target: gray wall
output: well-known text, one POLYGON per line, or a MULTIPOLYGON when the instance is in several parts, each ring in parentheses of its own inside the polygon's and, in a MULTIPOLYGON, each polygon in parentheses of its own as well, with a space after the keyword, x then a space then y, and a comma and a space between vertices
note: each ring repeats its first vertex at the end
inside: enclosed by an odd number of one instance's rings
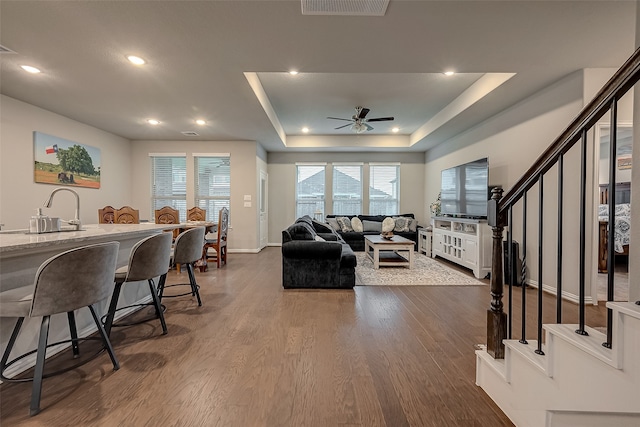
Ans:
POLYGON ((144 141, 132 141, 132 161, 135 166, 132 172, 132 195, 137 207, 140 211, 141 218, 153 220, 150 195, 151 183, 151 168, 150 153, 185 153, 187 157, 187 205, 192 206, 194 202, 195 176, 193 158, 194 153, 207 154, 229 153, 231 165, 231 193, 229 241, 228 246, 230 251, 241 252, 258 252, 258 230, 257 226, 258 208, 257 204, 258 196, 257 158, 258 160, 257 143, 250 141, 144 141), (244 207, 244 195, 251 196, 251 207, 244 207))
MULTIPOLYGON (((485 156, 489 156, 490 172, 490 185, 500 185, 506 190, 512 187, 549 145, 569 124, 611 74, 614 70, 584 70, 572 74, 474 128, 436 147, 425 154, 426 173, 425 182, 425 197, 427 205, 435 199, 440 187, 440 173, 442 169, 485 156)), ((568 216, 578 211, 579 203, 579 149, 577 145, 566 155, 564 172, 565 210, 565 219, 562 225, 565 247, 573 249, 564 252, 565 268, 563 274, 565 295, 573 299, 578 293, 578 282, 577 275, 579 263, 577 249, 579 232, 577 219, 568 216)), ((543 263, 542 285, 555 284, 557 233, 557 206, 552 202, 546 202, 544 210, 543 263)), ((595 137, 593 131, 589 137, 588 156, 590 183, 593 189, 588 195, 588 203, 592 208, 588 214, 588 220, 594 226, 588 230, 587 257, 594 269, 589 279, 595 278, 595 251, 596 245, 594 204, 597 182, 597 172, 593 170, 595 164, 594 155, 595 137)), ((536 283, 540 281, 537 272, 537 224, 528 223, 527 251, 528 277, 536 283)), ((549 200, 554 200, 557 189, 557 172, 554 167, 545 177, 544 191, 549 200)), ((528 201, 529 218, 537 218, 537 198, 538 190, 536 185, 528 201)), ((621 121, 630 117, 631 95, 621 103, 621 121)), ((522 218, 521 206, 514 209, 514 218, 522 218)), ((516 226, 514 236, 517 240, 521 240, 522 230, 516 226)))
MULTIPOLYGON (((101 185, 99 189, 72 187, 80 195, 81 207, 80 217, 84 224, 95 223, 99 220, 97 210, 106 205, 119 206, 132 204, 131 177, 131 157, 129 140, 114 135, 6 96, 0 94, 0 197, 0 223, 6 224, 2 229, 17 229, 28 228, 30 216, 34 214, 37 207, 42 207, 49 195, 58 185, 34 183, 33 131, 37 131, 98 148, 101 152, 101 185)), ((75 211, 75 198, 70 192, 57 193, 51 208, 42 210, 44 214, 65 219, 72 219, 75 211)))

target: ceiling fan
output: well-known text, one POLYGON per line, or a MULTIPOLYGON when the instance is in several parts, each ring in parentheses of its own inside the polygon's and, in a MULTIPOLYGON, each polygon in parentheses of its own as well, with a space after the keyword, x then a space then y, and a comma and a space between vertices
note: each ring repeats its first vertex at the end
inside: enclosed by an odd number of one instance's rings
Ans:
POLYGON ((359 107, 355 107, 356 112, 351 119, 340 118, 334 117, 327 117, 327 119, 339 120, 352 122, 351 124, 347 124, 340 126, 334 129, 340 129, 345 127, 350 126, 353 131, 357 133, 361 133, 372 130, 374 128, 367 123, 370 122, 390 121, 394 120, 394 117, 384 117, 367 119, 366 117, 370 110, 371 109, 358 106, 359 107))

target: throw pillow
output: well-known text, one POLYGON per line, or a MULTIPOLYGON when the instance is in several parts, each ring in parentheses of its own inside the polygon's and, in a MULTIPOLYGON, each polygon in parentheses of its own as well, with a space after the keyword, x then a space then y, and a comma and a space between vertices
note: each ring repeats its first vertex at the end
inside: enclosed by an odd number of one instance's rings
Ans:
POLYGON ((409 230, 409 221, 410 219, 406 217, 399 217, 395 218, 395 226, 393 230, 395 232, 408 232, 409 230))
POLYGON ((338 222, 336 218, 327 218, 326 220, 331 227, 336 231, 341 231, 341 227, 338 222))
POLYGON ((363 224, 361 220, 357 217, 353 217, 351 220, 351 226, 354 232, 363 232, 363 224))
POLYGON ((353 230, 350 219, 347 217, 337 217, 336 219, 338 223, 340 226, 342 232, 352 232, 353 230))
POLYGON ((412 232, 416 232, 418 223, 416 219, 412 218, 410 218, 409 225, 409 231, 412 232))
POLYGON ((325 239, 320 236, 316 235, 315 237, 315 241, 326 241, 325 239))
POLYGON ((395 223, 394 219, 390 217, 386 217, 382 222, 381 232, 386 232, 393 231, 395 227, 395 223))
POLYGON ((381 232, 382 230, 382 222, 380 221, 374 221, 362 220, 363 227, 363 231, 366 232, 370 231, 381 232))

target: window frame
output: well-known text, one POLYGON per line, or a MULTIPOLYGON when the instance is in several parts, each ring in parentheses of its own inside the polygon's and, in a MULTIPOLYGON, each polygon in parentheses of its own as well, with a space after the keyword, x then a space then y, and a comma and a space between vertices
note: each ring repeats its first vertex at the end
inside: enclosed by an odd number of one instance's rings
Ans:
POLYGON ((155 210, 165 206, 169 206, 179 211, 180 215, 180 220, 186 220, 187 204, 187 157, 186 153, 149 153, 149 157, 151 162, 151 175, 150 180, 151 187, 150 191, 151 199, 151 208, 150 217, 155 219, 155 210), (172 190, 171 194, 159 194, 157 190, 159 185, 157 179, 160 169, 156 163, 156 159, 172 159, 171 173, 172 175, 171 186, 172 190), (181 158, 184 162, 184 170, 174 169, 173 161, 181 158), (179 182, 184 182, 184 192, 181 194, 174 191, 174 185, 179 182), (183 181, 175 181, 174 178, 176 172, 183 174, 183 181), (161 200, 165 202, 157 203, 161 200))

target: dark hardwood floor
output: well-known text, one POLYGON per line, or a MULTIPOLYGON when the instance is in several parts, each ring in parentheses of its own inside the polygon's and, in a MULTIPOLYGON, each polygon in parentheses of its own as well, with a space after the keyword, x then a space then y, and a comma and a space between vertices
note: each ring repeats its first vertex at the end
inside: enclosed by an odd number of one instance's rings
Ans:
MULTIPOLYGON (((357 287, 353 290, 284 290, 281 286, 281 248, 268 248, 257 254, 230 254, 228 266, 196 274, 204 304, 200 308, 191 297, 164 300, 169 333, 163 336, 158 321, 113 330, 112 340, 122 368, 114 373, 106 353, 73 371, 44 380, 41 414, 28 417, 31 383, 0 385, 0 426, 31 425, 54 426, 366 426, 510 426, 511 422, 475 383, 475 344, 486 342, 486 313, 490 299, 488 286, 357 287)), ((188 276, 170 271, 169 283, 184 282, 188 276)), ((57 355, 52 363, 62 363, 57 355)))

